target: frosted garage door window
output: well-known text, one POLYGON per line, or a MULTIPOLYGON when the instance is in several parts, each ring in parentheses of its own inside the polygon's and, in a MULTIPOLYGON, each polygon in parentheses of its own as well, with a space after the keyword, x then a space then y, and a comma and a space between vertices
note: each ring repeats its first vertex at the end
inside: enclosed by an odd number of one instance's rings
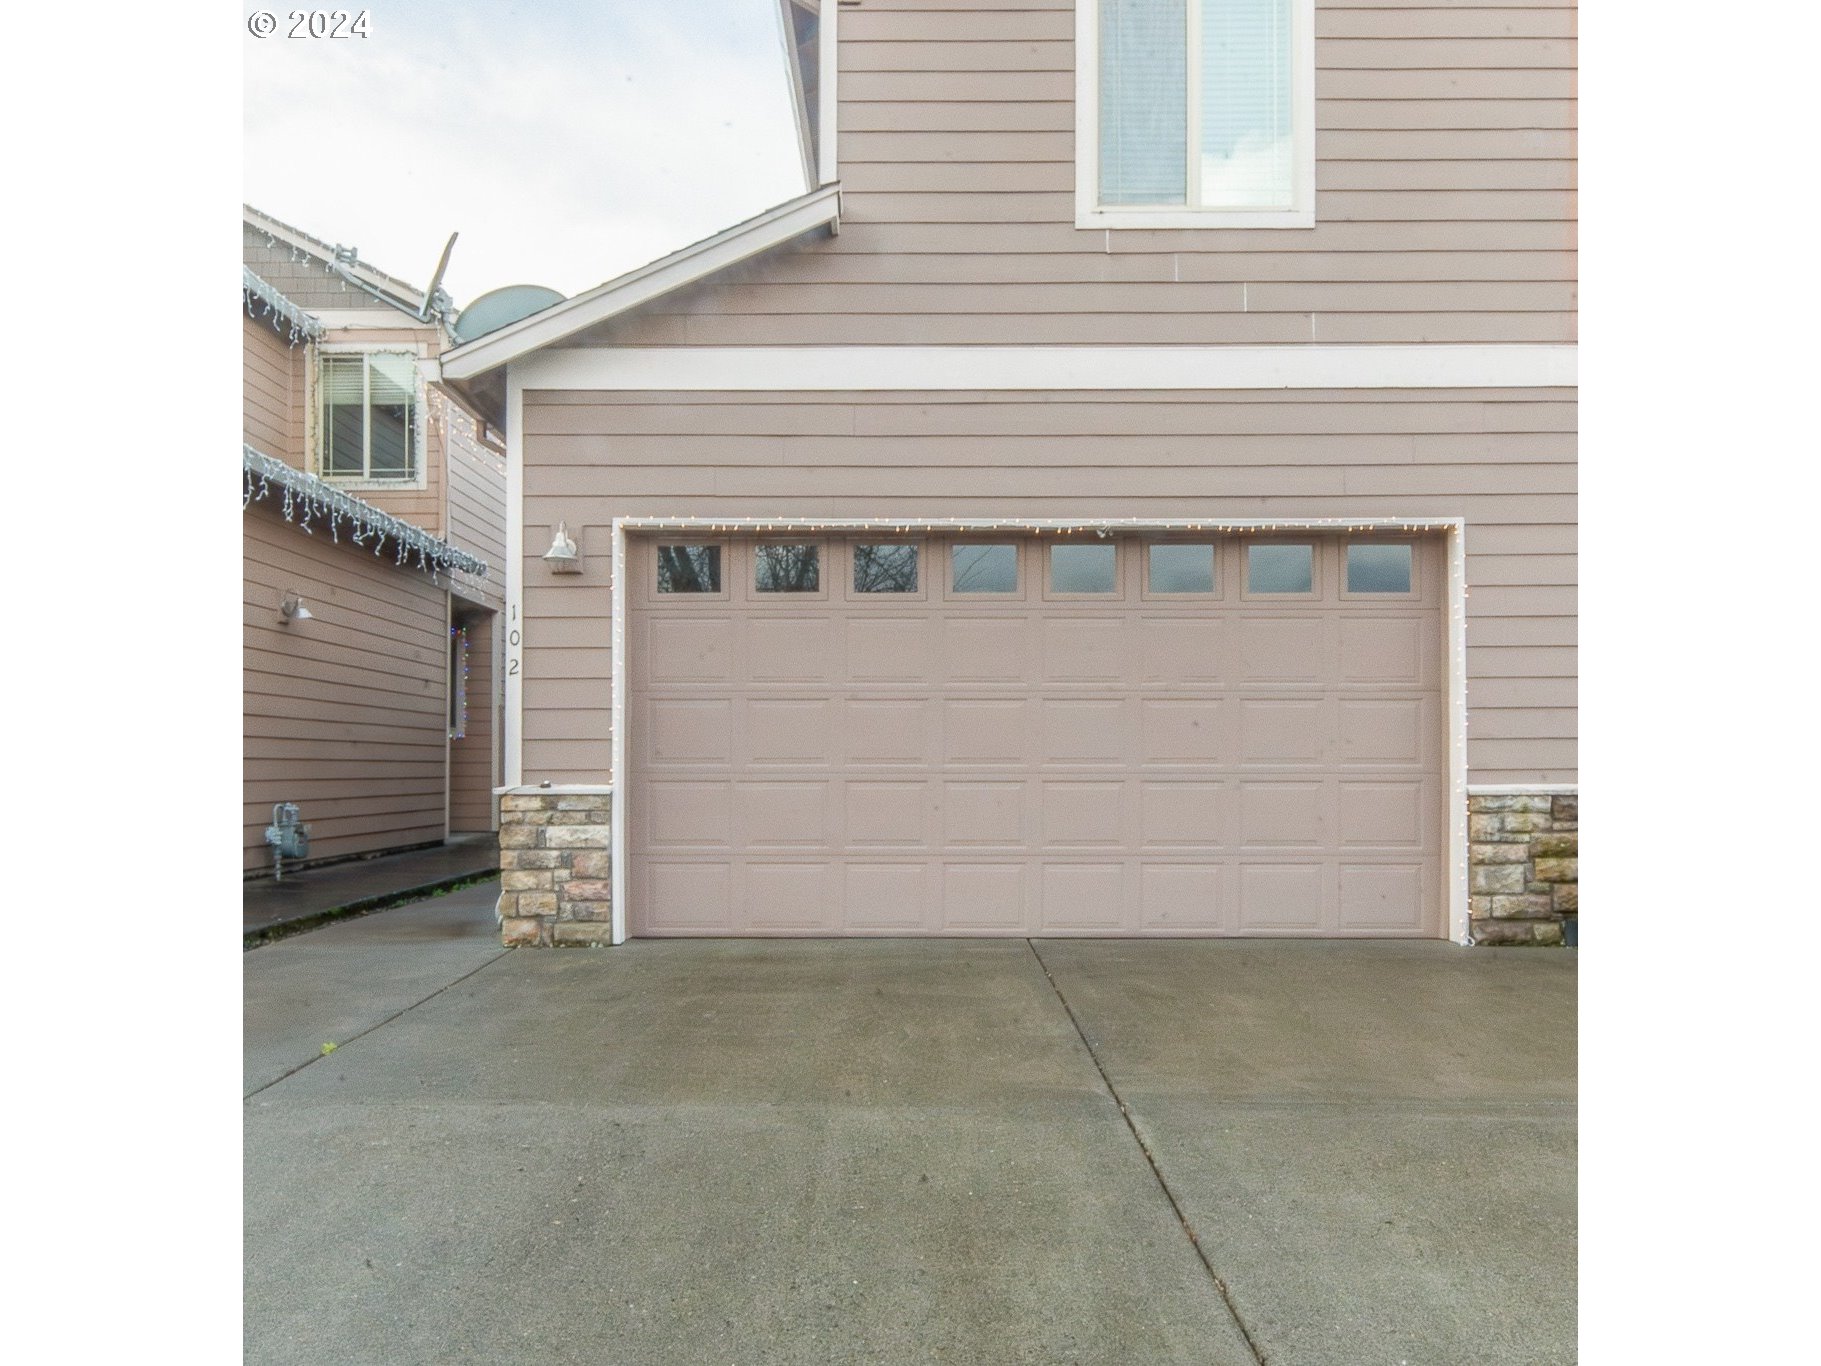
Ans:
POLYGON ((1050 588, 1052 592, 1062 594, 1113 594, 1116 588, 1116 547, 1110 543, 1101 544, 1057 545, 1050 547, 1050 588))
POLYGON ((1017 546, 1010 544, 970 544, 951 546, 951 591, 958 594, 995 593, 1013 593, 1017 591, 1017 546))
POLYGON ((1254 594, 1305 594, 1313 592, 1313 554, 1311 545, 1252 545, 1247 547, 1248 570, 1247 591, 1254 594))
POLYGON ((1348 593, 1373 593, 1406 594, 1412 591, 1412 547, 1408 545, 1384 544, 1349 544, 1346 551, 1346 580, 1348 593))
POLYGON ((1212 544, 1165 543, 1148 546, 1148 589, 1154 594, 1195 593, 1212 593, 1214 589, 1214 557, 1212 544))

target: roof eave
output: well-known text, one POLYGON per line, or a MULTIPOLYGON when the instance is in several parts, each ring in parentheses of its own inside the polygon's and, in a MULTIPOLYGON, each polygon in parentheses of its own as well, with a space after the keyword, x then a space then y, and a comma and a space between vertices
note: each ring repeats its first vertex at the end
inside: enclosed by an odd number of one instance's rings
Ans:
POLYGON ((441 374, 452 381, 470 379, 712 275, 820 227, 838 231, 840 219, 840 184, 836 182, 784 203, 749 220, 471 342, 442 353, 441 374))

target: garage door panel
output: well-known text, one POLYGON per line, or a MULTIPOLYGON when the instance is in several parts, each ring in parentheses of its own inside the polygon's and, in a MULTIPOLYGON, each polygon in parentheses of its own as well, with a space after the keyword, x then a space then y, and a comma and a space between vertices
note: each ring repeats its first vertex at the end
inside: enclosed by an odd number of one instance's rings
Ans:
POLYGON ((648 769, 693 764, 725 768, 733 759, 733 706, 731 700, 672 698, 641 703, 631 709, 632 732, 639 737, 638 758, 648 769))
POLYGON ((1363 846, 1420 849, 1429 837, 1427 814, 1434 802, 1430 784, 1424 780, 1396 781, 1360 781, 1343 779, 1339 785, 1339 826, 1341 843, 1350 848, 1363 846))
POLYGON ((1115 683, 1122 679, 1130 668, 1126 624, 1124 618, 1055 616, 1042 621, 1042 683, 1115 683))
POLYGON ((1142 850, 1195 848, 1209 854, 1216 853, 1228 838, 1227 830, 1230 824, 1225 815, 1230 796, 1225 784, 1208 782, 1172 782, 1144 780, 1140 782, 1139 845, 1142 850))
POLYGON ((934 877, 930 863, 852 861, 845 866, 845 892, 841 902, 844 928, 851 933, 907 934, 939 929, 932 914, 934 877))
POLYGON ((1232 927, 1222 916, 1227 897, 1222 891, 1228 870, 1206 863, 1172 863, 1146 862, 1140 866, 1140 929, 1160 934, 1173 935, 1232 931, 1232 927))
POLYGON ((648 824, 647 839, 653 848, 681 846, 708 847, 724 851, 732 850, 735 843, 732 794, 726 783, 718 781, 700 782, 666 780, 650 783, 642 819, 648 824))
POLYGON ((942 928, 959 933, 1022 932, 1027 924, 1027 865, 1022 862, 949 862, 942 865, 942 928))
POLYGON ((934 804, 929 783, 921 781, 850 781, 844 784, 840 806, 845 822, 845 846, 855 849, 908 848, 928 848, 930 844, 929 823, 934 804))
POLYGON ((733 821, 735 841, 740 848, 759 851, 787 848, 813 848, 832 852, 837 843, 832 837, 831 791, 834 785, 826 782, 740 781, 733 784, 733 821))
POLYGON ((1421 863, 1383 864, 1377 863, 1361 864, 1343 863, 1339 870, 1339 903, 1340 929, 1347 932, 1381 932, 1399 930, 1413 934, 1420 933, 1423 927, 1424 885, 1429 873, 1421 863))
POLYGON ((1024 698, 957 698, 942 703, 943 757, 949 766, 987 765, 1015 766, 1025 764, 1030 748, 1030 734, 1034 705, 1024 698))
POLYGON ((951 683, 999 683, 1022 687, 1030 675, 1030 647, 1031 622, 1023 615, 972 615, 949 618, 941 623, 942 640, 943 678, 951 683))
POLYGON ((1236 683, 1240 686, 1299 684, 1318 685, 1323 682, 1326 632, 1324 620, 1315 613, 1279 616, 1241 615, 1232 622, 1236 645, 1233 662, 1236 683))
POLYGON ((1380 763, 1420 765, 1424 762, 1425 708, 1423 700, 1414 698, 1369 700, 1345 698, 1338 701, 1340 760, 1345 764, 1380 763))
POLYGON ((995 846, 1021 849, 1028 841, 1026 830, 1026 783, 1019 781, 950 780, 942 783, 942 809, 944 841, 948 847, 995 846))
POLYGON ((749 765, 768 765, 833 767, 838 739, 834 723, 836 704, 826 698, 751 698, 744 703, 744 745, 740 747, 735 759, 749 765))
MULTIPOLYGON (((1134 633, 1138 641, 1137 657, 1141 662, 1141 683, 1174 685, 1222 683, 1231 671, 1230 623, 1217 617, 1178 615, 1143 615, 1137 621, 1134 633)), ((1201 607, 1202 612, 1213 610, 1216 605, 1208 602, 1201 607)))
POLYGON ((1238 760, 1243 764, 1321 766, 1328 757, 1330 727, 1326 718, 1333 704, 1328 699, 1262 699, 1249 697, 1238 699, 1238 760))
POLYGON ((1228 712, 1219 698, 1146 698, 1139 700, 1141 743, 1138 760, 1149 767, 1205 767, 1216 763, 1234 747, 1228 729, 1228 712))
POLYGON ((1040 702, 1041 748, 1035 758, 1039 768, 1080 765, 1120 766, 1129 764, 1134 740, 1133 709, 1126 699, 1049 699, 1040 702))
POLYGON ((925 683, 930 673, 935 635, 933 620, 925 614, 850 619, 844 624, 846 675, 855 683, 925 683))
POLYGON ((1323 928, 1329 869, 1321 862, 1288 863, 1241 860, 1238 866, 1238 929, 1242 932, 1316 932, 1323 928))
POLYGON ((1339 622, 1339 682, 1344 685, 1421 687, 1433 684, 1433 671, 1439 667, 1424 617, 1377 615, 1339 622))
POLYGON ((733 914, 733 865, 726 863, 682 862, 650 857, 642 862, 642 874, 633 885, 644 893, 639 899, 641 929, 647 933, 729 933, 735 929, 733 914))
POLYGON ((760 611, 741 618, 741 630, 746 676, 757 682, 828 683, 832 669, 838 669, 839 655, 835 652, 836 632, 834 621, 825 615, 799 616, 760 611))
POLYGON ((938 730, 936 704, 920 698, 850 698, 841 703, 842 720, 840 728, 847 766, 861 769, 878 767, 897 768, 927 768, 938 730))
POLYGON ((1061 847, 1101 846, 1122 849, 1130 843, 1126 805, 1126 783, 1088 780, 1045 780, 1040 785, 1040 836, 1046 852, 1061 847))
POLYGON ((836 868, 826 861, 793 861, 755 859, 745 862, 741 901, 746 930, 753 932, 831 933, 838 930, 836 868))
POLYGON ((1331 823, 1328 816, 1330 786, 1322 781, 1268 781, 1242 780, 1237 787, 1239 802, 1238 842, 1246 849, 1299 847, 1318 850, 1331 842, 1331 823))
POLYGON ((734 681, 733 617, 723 614, 679 618, 653 617, 644 635, 642 665, 651 683, 671 683, 725 685, 734 681))
POLYGON ((1038 930, 1044 932, 1117 934, 1127 928, 1126 903, 1126 865, 1122 862, 1079 863, 1049 860, 1040 869, 1038 930))
MULTIPOLYGON (((634 595, 629 622, 628 909, 634 934, 1439 935, 1445 918, 1446 662, 1440 543, 1424 547, 1415 596, 1344 595, 1340 538, 1317 545, 1316 592, 1277 599, 1244 592, 1244 543, 1223 543, 1213 592, 1150 593, 1140 540, 1119 540, 1118 591, 1105 599, 1055 596, 1037 570, 1046 560, 1027 543, 1019 594, 957 598, 947 591, 948 542, 927 540, 917 593, 853 593, 848 548, 824 541, 822 585, 814 595, 756 594, 749 547, 723 536, 724 592, 634 595)), ((631 546, 634 579, 655 575, 647 543, 631 546)))

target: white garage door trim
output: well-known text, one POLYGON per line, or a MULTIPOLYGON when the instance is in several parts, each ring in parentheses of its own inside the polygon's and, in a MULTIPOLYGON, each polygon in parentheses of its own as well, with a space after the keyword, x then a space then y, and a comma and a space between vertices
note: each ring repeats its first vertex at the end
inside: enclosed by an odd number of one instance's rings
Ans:
POLYGON ((931 517, 863 518, 791 518, 615 517, 612 522, 611 760, 615 795, 611 815, 612 867, 612 943, 621 945, 627 937, 627 881, 626 814, 628 797, 626 732, 627 662, 626 552, 628 534, 654 531, 757 532, 834 532, 905 529, 929 532, 1054 531, 1118 530, 1128 532, 1282 532, 1371 530, 1448 533, 1448 586, 1445 629, 1448 643, 1449 893, 1449 935, 1456 944, 1470 944, 1468 885, 1466 730, 1466 605, 1464 519, 1427 517, 1288 519, 1025 519, 987 516, 978 518, 931 517))

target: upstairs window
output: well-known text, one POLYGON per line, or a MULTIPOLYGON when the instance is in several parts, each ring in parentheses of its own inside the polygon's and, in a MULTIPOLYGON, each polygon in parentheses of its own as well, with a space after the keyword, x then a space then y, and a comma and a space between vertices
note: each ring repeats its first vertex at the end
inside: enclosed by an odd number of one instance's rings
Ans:
POLYGON ((415 482, 420 475, 416 357, 411 352, 326 352, 320 355, 317 379, 319 454, 319 472, 325 479, 384 482, 415 482))
POLYGON ((1082 227, 1305 227, 1313 225, 1313 0, 1083 0, 1078 20, 1078 225, 1082 227))

